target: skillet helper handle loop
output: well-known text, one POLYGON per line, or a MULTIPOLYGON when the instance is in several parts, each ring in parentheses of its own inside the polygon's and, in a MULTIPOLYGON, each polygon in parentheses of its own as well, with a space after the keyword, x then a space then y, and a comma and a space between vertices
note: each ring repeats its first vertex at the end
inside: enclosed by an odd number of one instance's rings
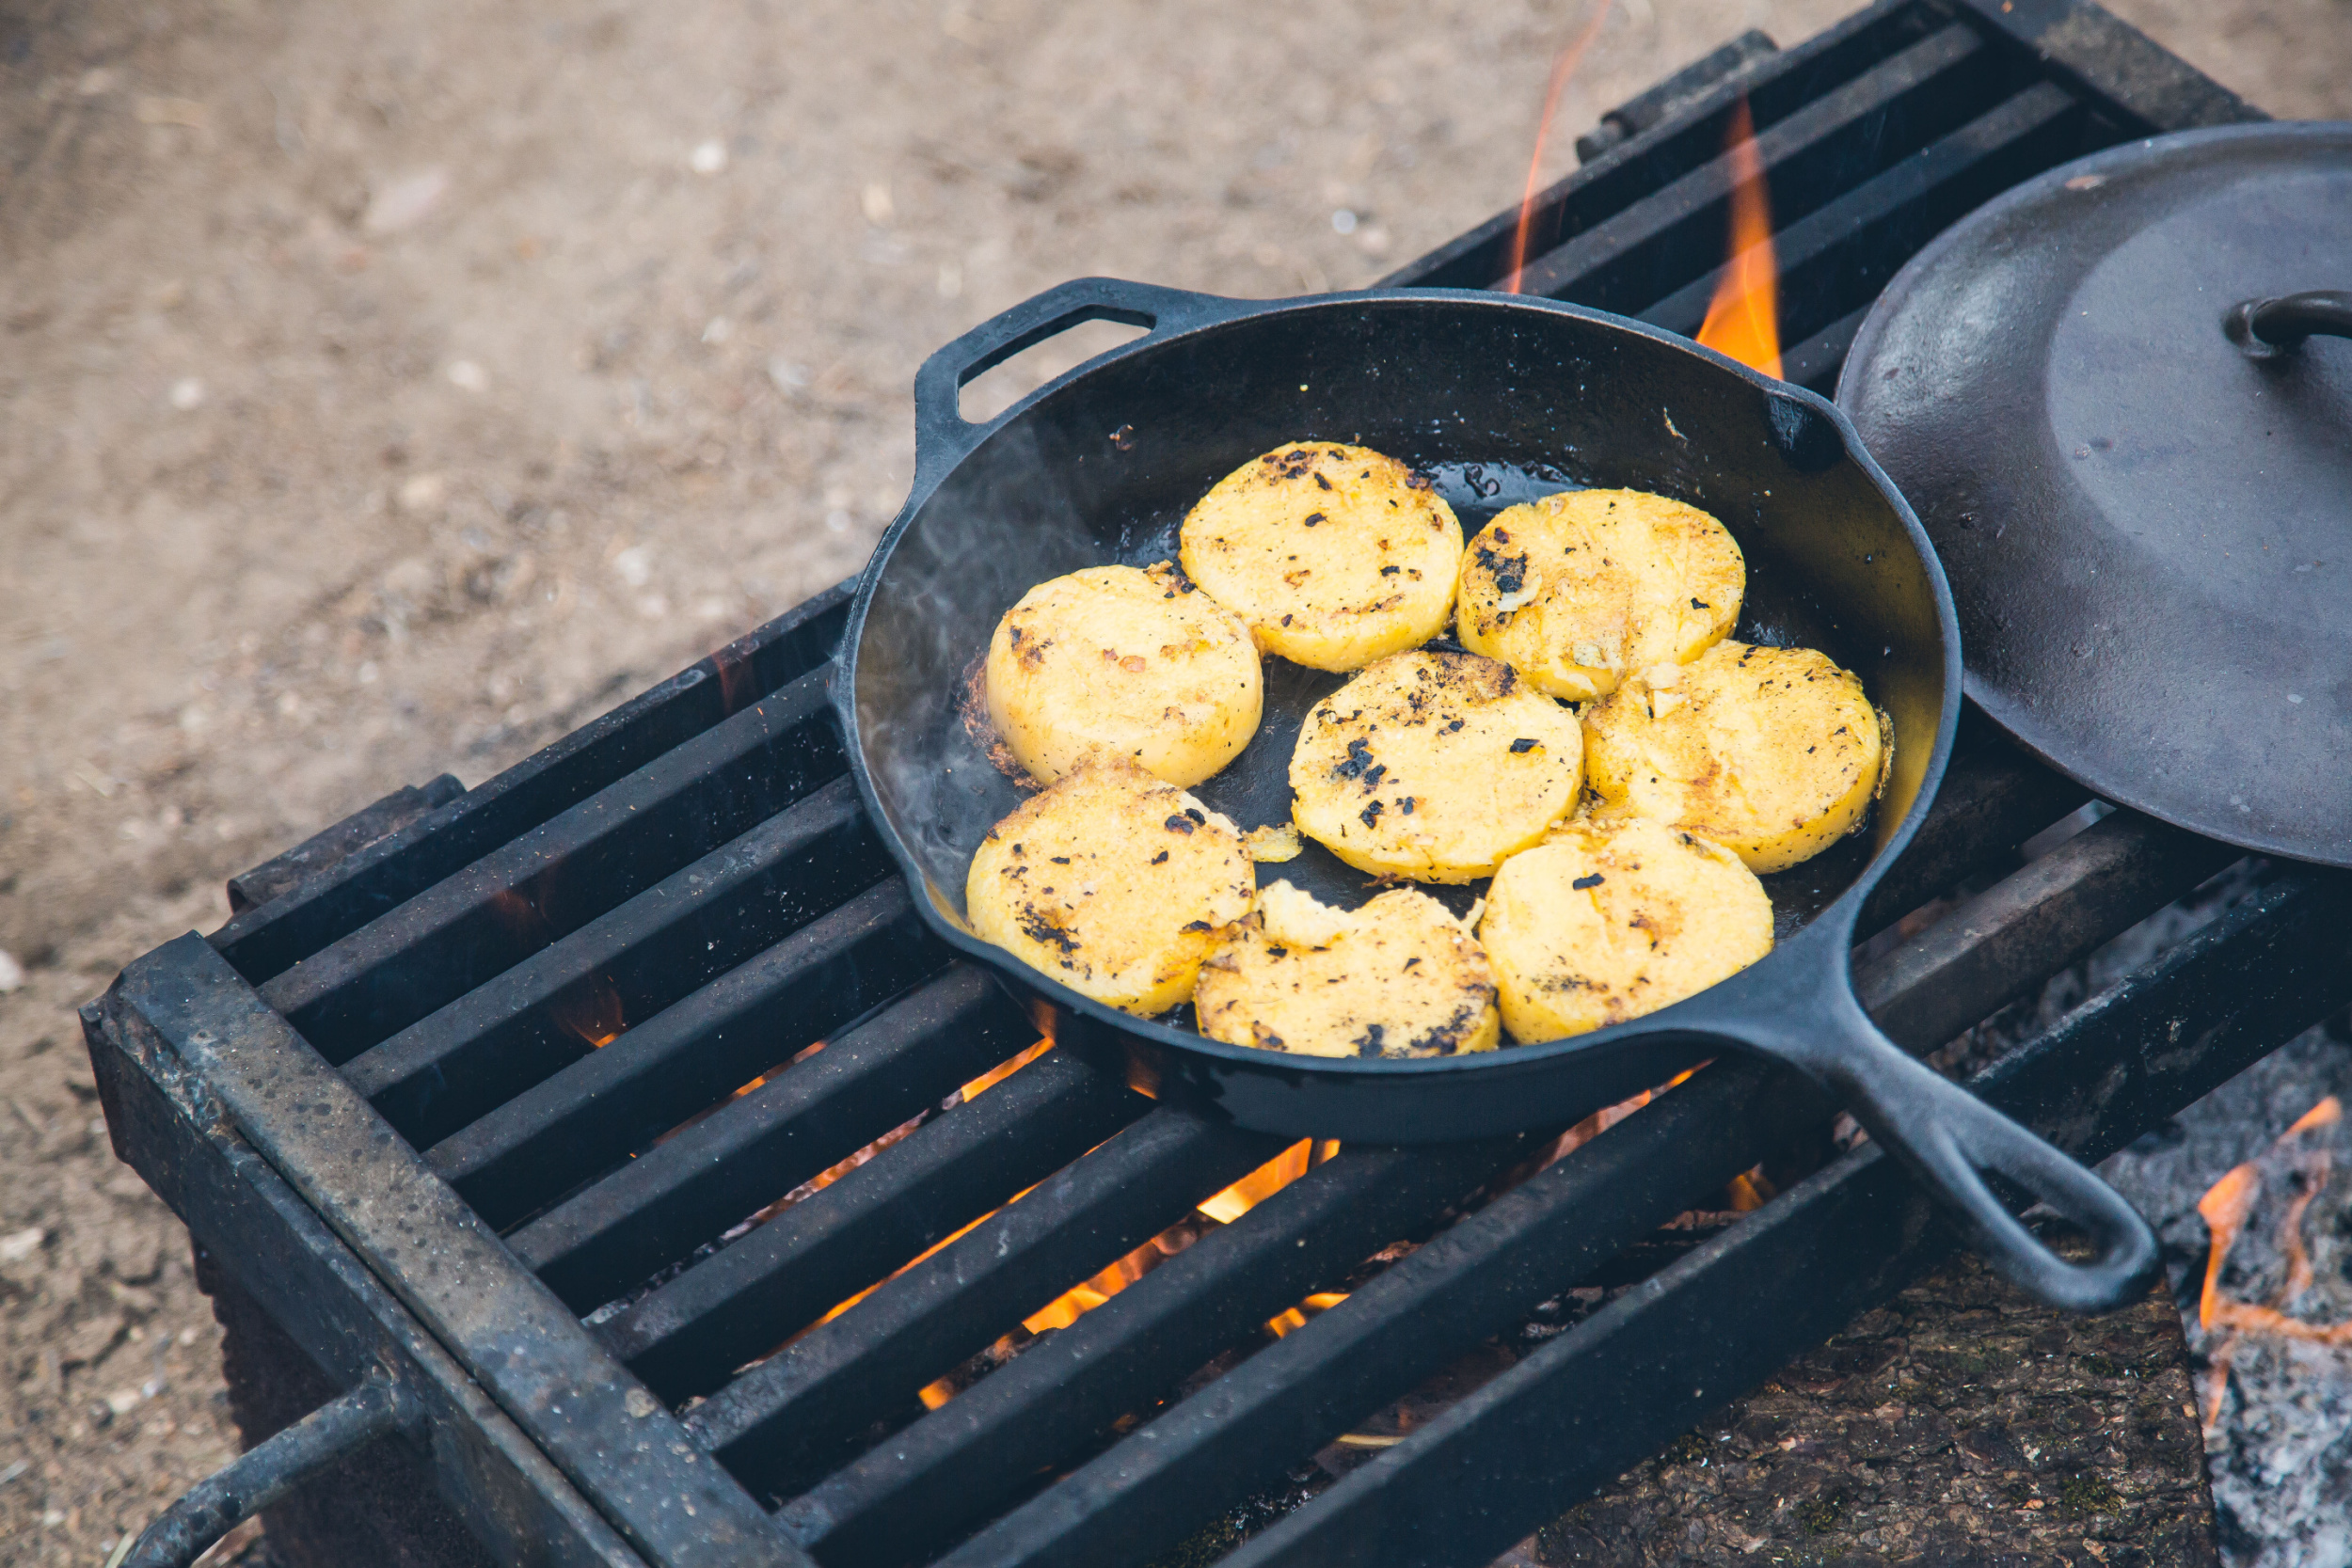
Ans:
POLYGON ((2318 290, 2272 298, 2249 299, 2232 308, 2223 317, 2224 333, 2251 358, 2273 358, 2295 351, 2310 336, 2319 335, 2352 338, 2352 291, 2318 290))
POLYGON ((1878 1029, 1849 991, 1838 1020, 1838 1047, 1804 1065, 1831 1087, 1876 1141, 1913 1170, 1974 1231, 1974 1245, 1996 1272, 2049 1306, 2078 1312, 2109 1311, 2145 1295, 2160 1263, 2160 1244, 2146 1220, 2097 1175, 1962 1086, 1909 1054, 1878 1029), (2060 1257, 2014 1216, 1980 1174, 1989 1171, 2004 1177, 2090 1233, 2099 1253, 2082 1264, 2060 1257))
POLYGON ((977 325, 930 356, 916 372, 914 395, 918 448, 961 452, 979 428, 962 419, 958 405, 961 387, 1018 354, 1078 325, 1106 320, 1154 331, 1194 312, 1204 297, 1181 291, 1098 276, 1071 280, 1041 293, 977 325))

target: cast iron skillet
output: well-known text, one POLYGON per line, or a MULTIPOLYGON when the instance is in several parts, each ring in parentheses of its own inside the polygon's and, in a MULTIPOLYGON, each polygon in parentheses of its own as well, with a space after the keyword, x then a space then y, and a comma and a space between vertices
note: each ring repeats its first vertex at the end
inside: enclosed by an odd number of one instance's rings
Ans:
MULTIPOLYGON (((1952 600, 1920 527, 1831 404, 1636 322, 1539 299, 1455 291, 1398 291, 1268 302, 1232 301, 1102 278, 1057 287, 975 329, 928 360, 916 377, 916 463, 912 495, 866 568, 846 630, 834 697, 859 789, 931 928, 1035 1002, 1060 1046, 1112 1055, 1145 1092, 1208 1107, 1248 1127, 1385 1144, 1450 1140, 1566 1125, 1731 1047, 1758 1053, 1811 1074, 1975 1226, 1989 1259, 2045 1301, 2084 1310, 2114 1306, 2140 1289, 2158 1256, 2148 1226, 2097 1178, 1887 1041, 1855 1001, 1847 958, 1861 901, 1915 831, 1947 760, 1962 689, 1952 600), (971 935, 961 915, 967 864, 982 835, 1024 797, 981 752, 963 720, 976 665, 1001 613, 1036 582, 1086 565, 1173 559, 1176 523, 1218 477, 1279 443, 1308 438, 1364 443, 1425 469, 1473 533, 1501 505, 1564 487, 1632 486, 1681 497, 1721 517, 1743 546, 1751 579, 1740 637, 1819 646, 1860 675, 1895 727, 1895 771, 1868 829, 1768 884, 1781 927, 1776 952, 1731 980, 1641 1021, 1551 1043, 1432 1060, 1330 1060, 1230 1046, 1196 1035, 1187 1017, 1144 1022, 1089 1001, 971 935), (1063 376, 983 426, 959 417, 958 388, 993 365, 1078 323, 1106 319, 1149 328, 1149 334, 1063 376), (2102 1256, 2088 1266, 2063 1261, 2010 1215, 1977 1171, 2008 1177, 2091 1231, 2102 1256)), ((1287 757, 1304 714, 1343 678, 1268 660, 1264 722, 1247 752, 1196 793, 1247 828, 1288 819, 1287 757)), ((1351 906, 1370 896, 1370 881, 1311 845, 1300 860, 1261 870, 1351 906)))

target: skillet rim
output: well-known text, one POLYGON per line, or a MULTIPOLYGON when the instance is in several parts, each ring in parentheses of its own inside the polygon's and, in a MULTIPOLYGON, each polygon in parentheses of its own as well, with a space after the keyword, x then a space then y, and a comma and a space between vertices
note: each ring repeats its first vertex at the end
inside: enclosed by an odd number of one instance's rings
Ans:
MULTIPOLYGON (((909 888, 917 915, 934 935, 1017 988, 1151 1048, 1212 1059, 1234 1069, 1289 1078, 1363 1082, 1481 1070, 1525 1072, 1673 1036, 1747 1045, 1719 1020, 1762 981, 1822 963, 1816 951, 1833 942, 1827 959, 1838 983, 1849 984, 1851 931, 1862 903, 1911 843, 1940 789, 1955 743, 1963 694, 1963 660, 1955 603, 1939 558, 1914 509, 1868 452, 1852 422, 1834 402, 1804 387, 1772 377, 1689 339, 1632 318, 1545 297, 1463 289, 1378 288, 1270 299, 1242 299, 1155 286, 1132 286, 1164 300, 1186 301, 1181 320, 1091 357, 1037 388, 987 422, 963 425, 959 451, 943 452, 916 406, 916 447, 911 493, 862 569, 833 668, 830 689, 848 762, 865 810, 909 888), (866 622, 881 577, 900 541, 946 478, 986 441, 1048 398, 1098 369, 1193 335, 1260 318, 1405 301, 1566 316, 1689 354, 1772 396, 1788 397, 1837 431, 1843 453, 1888 501, 1926 572, 1942 647, 1941 701, 1934 743, 1911 809, 1850 884, 1796 934, 1743 971, 1656 1012, 1582 1034, 1533 1044, 1429 1058, 1319 1057, 1233 1045, 1097 1003, 980 939, 942 914, 928 878, 884 811, 867 764, 857 716, 856 677, 866 622)), ((1049 290, 973 328, 975 333, 1059 291, 1049 290)), ((1122 280, 1088 277, 1058 286, 1062 291, 1091 283, 1122 289, 1122 280)))

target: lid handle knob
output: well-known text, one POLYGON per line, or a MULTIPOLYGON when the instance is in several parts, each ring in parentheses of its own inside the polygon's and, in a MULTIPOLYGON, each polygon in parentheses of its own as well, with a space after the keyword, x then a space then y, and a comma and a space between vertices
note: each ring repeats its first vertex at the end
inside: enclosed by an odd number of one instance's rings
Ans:
POLYGON ((2279 297, 2246 300, 2232 308, 2223 317, 2223 332, 2250 357, 2267 359, 2296 350, 2309 335, 2324 335, 2352 338, 2352 291, 2314 290, 2279 297))

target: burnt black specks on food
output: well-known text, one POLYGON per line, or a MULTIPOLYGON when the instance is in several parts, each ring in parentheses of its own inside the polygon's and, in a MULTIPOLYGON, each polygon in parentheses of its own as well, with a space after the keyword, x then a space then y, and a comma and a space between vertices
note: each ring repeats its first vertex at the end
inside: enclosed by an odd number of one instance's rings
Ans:
POLYGON ((1524 551, 1515 557, 1504 557, 1488 546, 1481 544, 1475 552, 1478 564, 1491 575, 1500 593, 1507 595, 1519 592, 1524 584, 1529 556, 1524 551))
POLYGON ((1263 461, 1279 478, 1295 479, 1302 477, 1312 469, 1315 460, 1313 453, 1302 449, 1295 449, 1289 451, 1269 454, 1263 461))
POLYGON ((1334 489, 1328 479, 1319 471, 1313 474, 1314 481, 1320 488, 1327 492, 1334 489))
POLYGON ((1042 945, 1056 946, 1065 955, 1078 951, 1083 944, 1067 930, 1053 922, 1044 911, 1033 906, 1023 909, 1021 919, 1021 929, 1029 939, 1042 945))
POLYGON ((1413 815, 1416 809, 1417 798, 1408 796, 1402 799, 1399 803, 1399 809, 1403 815, 1413 815))
POLYGON ((1711 609, 1711 605, 1693 596, 1690 600, 1691 608, 1702 610, 1711 609))
POLYGON ((1514 754, 1522 754, 1534 749, 1538 742, 1533 738, 1521 737, 1513 739, 1508 750, 1514 754))
POLYGON ((1169 857, 1169 851, 1163 849, 1149 863, 1155 865, 1166 863, 1169 857))
POLYGON ((1368 1023, 1363 1035, 1353 1040, 1359 1057, 1375 1057, 1382 1054, 1382 1043, 1386 1026, 1377 1022, 1368 1023))
POLYGON ((1317 512, 1308 515, 1303 520, 1304 526, 1311 529, 1315 527, 1327 520, 1327 515, 1322 512, 1317 512))
POLYGON ((1602 874, 1595 873, 1573 879, 1571 885, 1573 890, 1581 891, 1602 885, 1606 879, 1602 874))
POLYGON ((1060 864, 1071 864, 1071 857, 1065 856, 1049 857, 1054 863, 1060 864))
POLYGON ((1463 1041, 1472 1033, 1484 1011, 1484 1006, 1465 1003, 1446 1021, 1412 1041, 1406 1049, 1406 1053, 1424 1053, 1450 1055, 1455 1053, 1463 1041))
POLYGON ((1180 927, 1181 931, 1187 933, 1201 932, 1207 932, 1213 928, 1210 923, 1204 920, 1194 920, 1180 927))
POLYGON ((1334 777, 1343 779, 1360 779, 1375 765, 1371 754, 1368 741, 1359 737, 1348 742, 1345 759, 1334 766, 1331 771, 1334 777))
POLYGON ((1187 834, 1194 832, 1197 825, 1184 813, 1169 816, 1163 824, 1168 831, 1187 834))
POLYGON ((1384 802, 1376 799, 1369 802, 1359 815, 1359 818, 1368 829, 1375 827, 1378 818, 1383 814, 1384 802))

